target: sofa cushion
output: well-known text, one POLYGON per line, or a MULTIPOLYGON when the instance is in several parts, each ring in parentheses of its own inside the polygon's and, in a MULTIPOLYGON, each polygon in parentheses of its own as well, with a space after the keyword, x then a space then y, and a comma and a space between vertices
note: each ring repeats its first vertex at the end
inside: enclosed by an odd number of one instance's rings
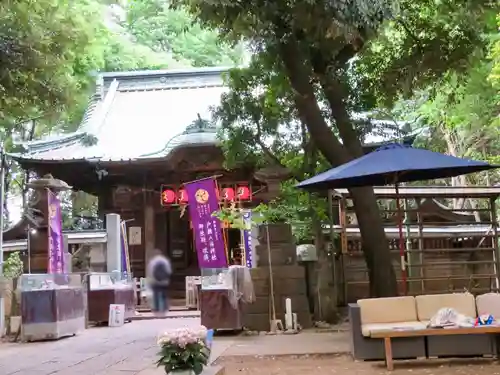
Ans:
POLYGON ((488 293, 476 296, 476 301, 477 311, 478 315, 487 315, 491 314, 496 320, 500 320, 500 293, 488 293))
POLYGON ((414 297, 410 296, 404 296, 400 297, 376 298, 358 300, 358 304, 360 308, 361 320, 362 325, 366 324, 385 323, 394 323, 418 321, 417 317, 414 297))
POLYGON ((408 321, 410 322, 386 323, 380 323, 362 324, 361 328, 362 330, 362 335, 366 337, 370 337, 372 333, 377 331, 394 330, 408 330, 425 329, 427 324, 417 321, 408 321))
POLYGON ((415 297, 416 303, 416 308, 419 321, 428 321, 442 308, 453 308, 459 313, 469 317, 477 317, 475 300, 473 295, 469 293, 454 293, 452 294, 422 295, 415 297))

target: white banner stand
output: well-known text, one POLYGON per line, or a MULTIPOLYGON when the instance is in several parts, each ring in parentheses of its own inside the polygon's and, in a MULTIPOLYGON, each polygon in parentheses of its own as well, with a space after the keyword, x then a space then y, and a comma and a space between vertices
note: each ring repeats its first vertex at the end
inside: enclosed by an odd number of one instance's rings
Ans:
POLYGON ((125 305, 121 304, 110 304, 109 309, 108 327, 120 327, 124 325, 125 305))

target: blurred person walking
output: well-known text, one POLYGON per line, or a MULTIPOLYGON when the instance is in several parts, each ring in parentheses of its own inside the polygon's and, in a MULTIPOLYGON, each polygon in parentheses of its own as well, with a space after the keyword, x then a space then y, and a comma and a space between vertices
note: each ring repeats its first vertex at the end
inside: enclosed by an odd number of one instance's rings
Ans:
POLYGON ((156 315, 165 315, 169 309, 169 302, 168 293, 172 272, 171 261, 159 250, 155 250, 155 254, 148 264, 148 273, 149 287, 152 293, 152 312, 156 315))

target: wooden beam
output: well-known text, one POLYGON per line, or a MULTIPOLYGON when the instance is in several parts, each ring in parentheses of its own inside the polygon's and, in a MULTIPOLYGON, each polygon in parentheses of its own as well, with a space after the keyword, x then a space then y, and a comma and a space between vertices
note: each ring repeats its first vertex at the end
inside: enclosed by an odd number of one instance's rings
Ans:
MULTIPOLYGON (((399 196, 402 198, 442 198, 446 197, 450 198, 454 197, 473 198, 487 198, 500 196, 500 186, 490 187, 481 186, 465 187, 428 186, 413 187, 399 187, 399 196)), ((394 187, 374 187, 374 192, 377 198, 395 198, 396 192, 394 187)), ((348 197, 350 196, 348 189, 336 189, 331 192, 337 195, 348 197)))

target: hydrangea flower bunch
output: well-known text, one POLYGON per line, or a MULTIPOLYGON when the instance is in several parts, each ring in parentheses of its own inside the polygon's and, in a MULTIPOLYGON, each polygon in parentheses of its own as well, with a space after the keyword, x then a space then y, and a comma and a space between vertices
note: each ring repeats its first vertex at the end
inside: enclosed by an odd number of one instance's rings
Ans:
POLYGON ((157 362, 157 367, 164 367, 166 373, 169 374, 177 372, 181 372, 190 371, 197 375, 201 374, 203 367, 207 365, 210 353, 210 350, 206 343, 207 335, 207 329, 203 326, 194 329, 188 328, 182 328, 161 333, 158 337, 157 342, 160 348, 159 354, 160 358, 157 362))

